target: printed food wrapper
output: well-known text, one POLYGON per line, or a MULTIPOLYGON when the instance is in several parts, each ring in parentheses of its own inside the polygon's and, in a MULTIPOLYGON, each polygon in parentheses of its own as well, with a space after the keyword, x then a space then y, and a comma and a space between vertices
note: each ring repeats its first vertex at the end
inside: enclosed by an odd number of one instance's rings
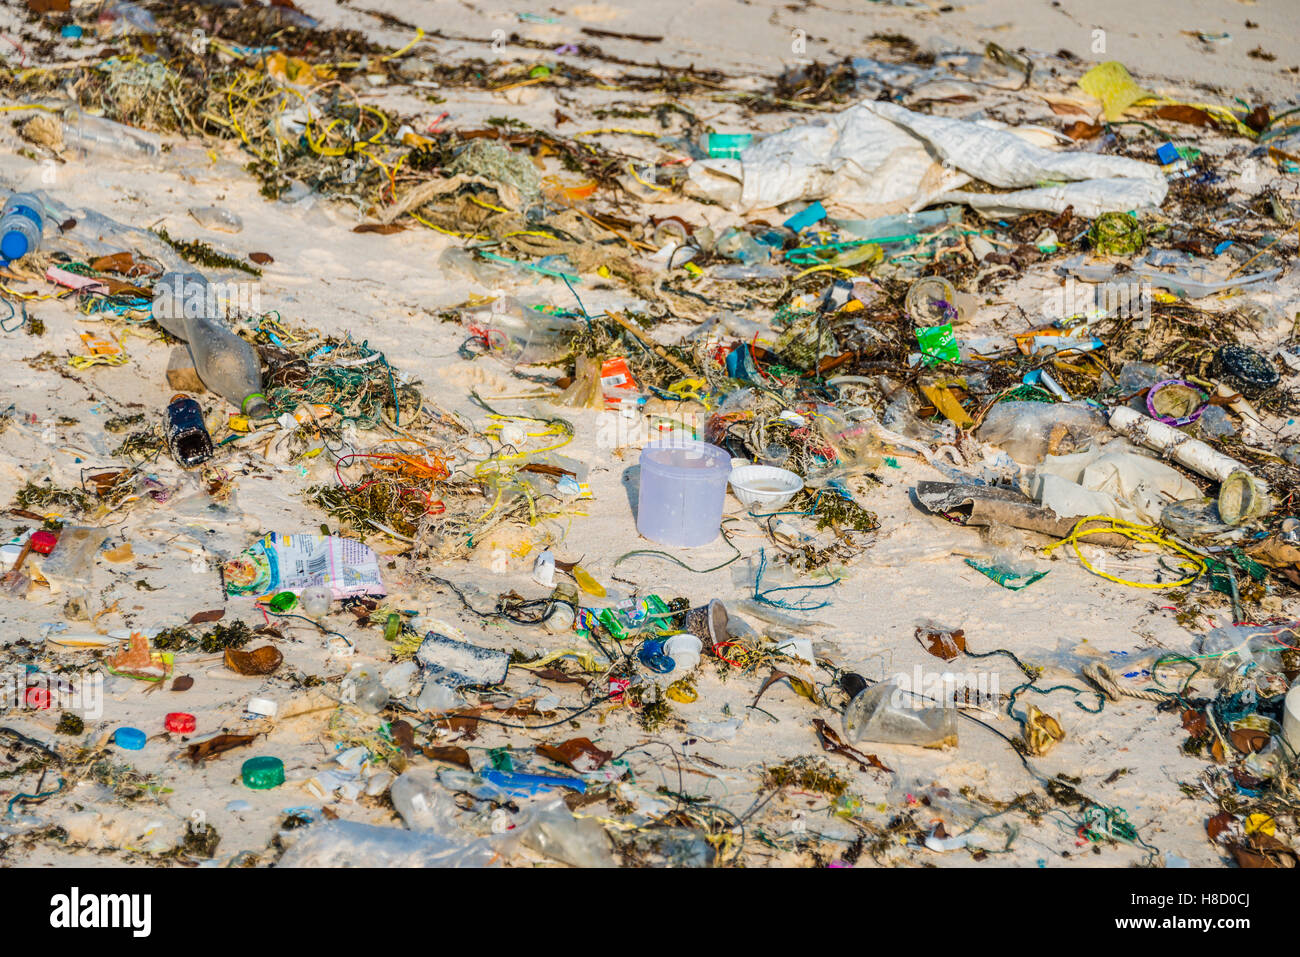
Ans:
POLYGON ((223 578, 227 597, 265 598, 283 591, 298 593, 310 586, 329 586, 334 599, 364 595, 382 595, 386 593, 380 574, 377 556, 370 548, 355 540, 333 536, 269 533, 237 557, 223 564, 223 578))
POLYGON ((923 357, 924 365, 934 365, 941 361, 960 362, 960 352, 951 323, 930 327, 916 327, 915 334, 923 357))

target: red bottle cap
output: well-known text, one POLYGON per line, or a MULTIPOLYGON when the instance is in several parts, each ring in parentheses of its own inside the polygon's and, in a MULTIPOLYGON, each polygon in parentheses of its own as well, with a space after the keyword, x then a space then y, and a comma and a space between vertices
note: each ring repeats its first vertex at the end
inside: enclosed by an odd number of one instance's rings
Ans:
POLYGON ((186 713, 176 712, 167 714, 165 720, 165 726, 168 731, 182 734, 191 733, 196 729, 196 721, 194 715, 186 713))
POLYGON ((39 530, 32 533, 30 540, 32 550, 42 555, 49 555, 53 550, 58 540, 57 534, 48 530, 39 530))
POLYGON ((25 699, 27 707, 38 710, 48 710, 51 706, 51 693, 47 688, 39 687, 29 687, 26 691, 25 699))

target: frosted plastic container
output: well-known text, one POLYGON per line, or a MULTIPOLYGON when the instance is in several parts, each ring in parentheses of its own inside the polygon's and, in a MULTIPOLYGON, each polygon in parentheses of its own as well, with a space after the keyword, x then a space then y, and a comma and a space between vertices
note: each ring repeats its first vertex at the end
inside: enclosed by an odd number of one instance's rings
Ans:
POLYGON ((731 469, 731 455, 721 448, 693 440, 675 440, 645 446, 640 457, 640 475, 637 529, 642 536, 659 544, 682 547, 697 547, 709 544, 718 536, 727 484, 731 469))

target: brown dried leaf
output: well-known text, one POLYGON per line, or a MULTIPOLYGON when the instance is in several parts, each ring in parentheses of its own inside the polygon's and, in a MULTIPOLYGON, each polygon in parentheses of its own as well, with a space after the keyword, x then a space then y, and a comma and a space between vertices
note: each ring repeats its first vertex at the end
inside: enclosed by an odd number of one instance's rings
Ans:
POLYGON ((116 470, 87 476, 88 480, 94 483, 96 487, 96 493, 102 495, 112 488, 119 478, 124 474, 125 470, 116 470))
POLYGON ((1256 753, 1262 751, 1270 741, 1271 736, 1268 732, 1256 729, 1244 728, 1230 731, 1230 741, 1236 750, 1245 754, 1256 753))
POLYGON ((1249 836, 1246 843, 1230 845, 1230 849, 1240 867, 1247 869, 1294 869, 1297 865, 1297 856, 1291 849, 1274 837, 1257 832, 1249 836))
POLYGON ((232 648, 226 648, 224 662, 227 667, 242 675, 254 676, 272 674, 283 661, 282 652, 270 645, 265 645, 247 652, 232 648))
POLYGON ((389 223, 387 224, 361 224, 353 228, 353 233, 366 233, 391 234, 406 230, 406 226, 399 223, 389 223))
POLYGON ((915 631, 915 636, 929 653, 945 661, 951 661, 966 651, 966 643, 963 629, 941 630, 918 626, 915 631))
POLYGON ((1206 823, 1207 835, 1212 842, 1217 842, 1220 836, 1231 829, 1236 819, 1230 812, 1223 812, 1209 818, 1206 823))
POLYGON ((1101 134, 1104 128, 1102 125, 1089 123, 1085 121, 1077 121, 1064 128, 1064 133, 1072 139, 1078 141, 1091 139, 1101 134))
POLYGON ((548 667, 533 671, 532 674, 541 679, 564 683, 576 683, 584 686, 588 684, 587 680, 581 677, 569 674, 557 668, 548 667))
POLYGON ((221 734, 213 738, 191 745, 187 749, 187 755, 192 762, 196 764, 237 748, 248 746, 255 740, 256 735, 221 734))
POLYGON ((819 740, 824 750, 842 755, 857 763, 862 770, 876 769, 892 773, 892 769, 886 766, 873 754, 866 754, 846 744, 823 718, 814 719, 813 724, 819 740))
POLYGON ((1248 556, 1256 561, 1273 568, 1283 568, 1300 564, 1300 549, 1282 540, 1276 536, 1271 536, 1244 549, 1248 556))
POLYGON ((571 476, 576 477, 576 473, 557 466, 542 464, 529 464, 519 467, 518 471, 549 475, 554 477, 571 476))
POLYGON ((817 704, 816 691, 806 680, 786 672, 774 670, 760 688, 754 700, 749 707, 754 708, 765 692, 774 684, 784 679, 788 681, 792 689, 798 694, 817 704))
POLYGON ((432 760, 445 761, 472 770, 469 753, 464 749, 454 746, 426 746, 420 749, 424 755, 432 760))
POLYGON ((408 757, 416 751, 413 727, 406 720, 398 720, 391 723, 390 728, 394 741, 408 757))
POLYGON ((270 254, 263 252, 253 252, 248 254, 248 258, 255 263, 259 265, 267 265, 273 263, 274 259, 270 254))
POLYGON ((476 735, 479 716, 487 711, 492 710, 489 706, 464 708, 434 716, 433 720, 450 730, 460 732, 468 740, 472 740, 476 735))
POLYGON ((1208 734, 1209 727, 1205 716, 1202 712, 1189 708, 1184 710, 1182 717, 1182 727, 1194 737, 1198 738, 1208 734))
POLYGON ((602 750, 586 737, 581 737, 568 740, 557 745, 540 745, 535 748, 537 752, 552 760, 565 765, 580 773, 584 773, 597 770, 613 757, 613 752, 602 750))
POLYGON ((221 620, 227 611, 223 608, 195 613, 189 620, 188 624, 199 624, 213 622, 221 620))
MULTIPOLYGON (((157 267, 145 262, 138 261, 130 252, 120 252, 98 258, 91 263, 91 267, 97 271, 104 272, 110 272, 135 278, 152 275, 159 271, 157 267)), ((101 276, 99 281, 112 282, 112 281, 101 276)))
POLYGON ((190 690, 194 686, 194 681, 193 677, 186 675, 175 677, 171 685, 171 690, 175 692, 182 692, 190 690))
POLYGON ((1167 104, 1157 107, 1154 111, 1154 115, 1158 118, 1197 126, 1206 127, 1213 125, 1213 118, 1203 110, 1184 104, 1167 104))

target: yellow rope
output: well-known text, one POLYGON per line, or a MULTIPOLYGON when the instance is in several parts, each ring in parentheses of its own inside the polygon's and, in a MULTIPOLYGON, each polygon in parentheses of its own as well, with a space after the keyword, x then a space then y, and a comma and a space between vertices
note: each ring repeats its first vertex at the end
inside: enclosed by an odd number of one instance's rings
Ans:
POLYGON ((668 187, 662 187, 643 179, 636 171, 630 160, 627 167, 629 173, 634 177, 638 183, 654 191, 668 191, 668 187))
POLYGON ((408 211, 406 215, 409 215, 422 225, 428 228, 443 234, 457 238, 466 239, 473 241, 490 241, 492 237, 483 235, 460 233, 452 231, 436 225, 423 218, 413 211, 408 211))
POLYGON ((470 201, 476 205, 494 212, 503 213, 507 213, 510 211, 505 208, 493 205, 481 200, 477 197, 471 195, 470 201))
POLYGON ((851 270, 846 267, 835 264, 826 264, 809 267, 800 272, 790 280, 793 282, 813 273, 830 270, 837 271, 847 276, 851 277, 855 275, 851 270))
POLYGON ((579 132, 575 134, 575 138, 608 133, 617 134, 624 134, 657 139, 661 134, 649 131, 632 128, 610 127, 605 128, 600 128, 579 132))
POLYGON ((0 292, 8 296, 25 301, 40 301, 64 298, 72 292, 71 290, 66 290, 51 294, 33 293, 25 293, 17 291, 0 282, 0 292))
POLYGON ((1205 559, 1163 535, 1157 526, 1142 525, 1113 517, 1093 515, 1080 519, 1074 526, 1068 536, 1044 548, 1044 554, 1048 554, 1061 545, 1069 543, 1082 565, 1095 575, 1118 584, 1139 588, 1162 589, 1181 587, 1192 583, 1204 573, 1207 567, 1205 559), (1191 576, 1173 583, 1149 583, 1129 581, 1099 570, 1084 557, 1078 541, 1085 536, 1112 532, 1139 544, 1149 544, 1168 549, 1184 557, 1186 561, 1180 564, 1192 563, 1196 570, 1191 576), (1089 528, 1083 526, 1095 522, 1104 524, 1089 528))
POLYGON ((68 359, 68 365, 77 370, 82 370, 97 365, 120 366, 126 364, 129 359, 124 352, 110 355, 83 355, 73 356, 68 359))

